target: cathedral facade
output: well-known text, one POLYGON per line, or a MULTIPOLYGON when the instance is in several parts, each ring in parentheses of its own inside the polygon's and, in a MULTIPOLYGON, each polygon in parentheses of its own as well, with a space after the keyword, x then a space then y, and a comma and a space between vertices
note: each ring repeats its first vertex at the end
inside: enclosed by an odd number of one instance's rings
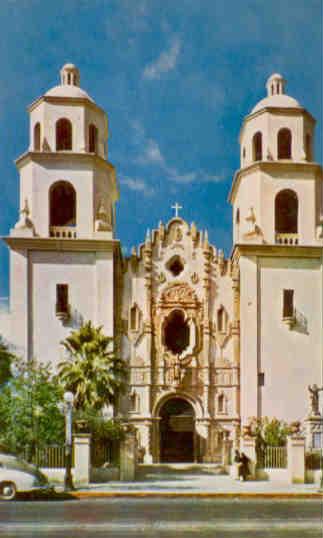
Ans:
POLYGON ((275 417, 289 421, 307 419, 308 385, 322 385, 323 343, 323 204, 322 171, 313 156, 315 119, 296 100, 285 93, 285 81, 279 74, 272 75, 267 82, 267 95, 245 118, 240 132, 241 166, 234 176, 229 198, 233 208, 233 250, 228 260, 223 251, 210 244, 207 232, 180 218, 178 204, 174 205, 175 215, 168 223, 160 223, 126 259, 122 255, 119 241, 115 237, 115 205, 119 195, 115 169, 108 159, 108 124, 106 114, 79 85, 79 71, 73 64, 66 64, 61 71, 61 84, 53 88, 30 105, 30 147, 16 162, 20 176, 20 218, 5 240, 10 250, 10 314, 0 316, 0 332, 21 356, 57 365, 64 353, 60 342, 87 319, 103 327, 106 334, 114 338, 117 351, 128 361, 130 374, 127 394, 120 401, 120 411, 136 426, 142 462, 169 462, 176 461, 221 462, 223 444, 226 440, 238 445, 241 428, 253 417, 275 417))

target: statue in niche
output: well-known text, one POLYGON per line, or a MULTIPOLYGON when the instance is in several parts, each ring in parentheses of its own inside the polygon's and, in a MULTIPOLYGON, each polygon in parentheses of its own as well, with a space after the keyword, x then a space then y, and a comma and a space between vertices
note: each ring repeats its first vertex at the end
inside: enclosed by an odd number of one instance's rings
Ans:
POLYGON ((95 225, 95 230, 96 232, 103 231, 111 231, 111 226, 109 220, 108 213, 104 203, 102 199, 99 204, 96 216, 95 225))
POLYGON ((323 386, 321 389, 315 384, 307 386, 310 393, 309 397, 310 399, 310 411, 311 415, 319 415, 319 392, 323 390, 323 386))

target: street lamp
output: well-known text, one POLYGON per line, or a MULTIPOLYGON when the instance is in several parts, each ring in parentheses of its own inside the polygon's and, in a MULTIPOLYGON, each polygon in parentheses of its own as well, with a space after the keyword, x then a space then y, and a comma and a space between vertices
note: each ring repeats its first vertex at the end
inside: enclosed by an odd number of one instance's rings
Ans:
POLYGON ((74 396, 72 392, 66 391, 64 394, 64 404, 65 426, 65 465, 64 488, 65 491, 69 491, 74 489, 72 474, 72 415, 74 396))

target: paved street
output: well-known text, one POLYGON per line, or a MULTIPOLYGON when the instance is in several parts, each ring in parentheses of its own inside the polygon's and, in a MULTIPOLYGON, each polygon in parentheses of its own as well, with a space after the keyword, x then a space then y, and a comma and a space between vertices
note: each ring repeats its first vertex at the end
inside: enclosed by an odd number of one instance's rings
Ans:
POLYGON ((185 538, 225 538, 229 537, 246 538, 278 538, 282 537, 305 538, 322 538, 322 500, 250 500, 234 499, 230 500, 218 499, 124 499, 115 499, 35 501, 22 500, 12 503, 0 503, 0 537, 49 538, 82 538, 119 537, 164 538, 168 537, 185 538))

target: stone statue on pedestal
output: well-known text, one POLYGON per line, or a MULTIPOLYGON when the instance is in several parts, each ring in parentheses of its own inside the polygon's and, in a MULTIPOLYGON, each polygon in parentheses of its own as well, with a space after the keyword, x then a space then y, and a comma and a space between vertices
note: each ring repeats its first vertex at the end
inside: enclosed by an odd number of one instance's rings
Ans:
POLYGON ((314 416, 319 415, 320 415, 319 408, 319 392, 323 390, 323 387, 320 388, 315 384, 307 386, 310 393, 309 398, 310 396, 310 414, 314 416))

